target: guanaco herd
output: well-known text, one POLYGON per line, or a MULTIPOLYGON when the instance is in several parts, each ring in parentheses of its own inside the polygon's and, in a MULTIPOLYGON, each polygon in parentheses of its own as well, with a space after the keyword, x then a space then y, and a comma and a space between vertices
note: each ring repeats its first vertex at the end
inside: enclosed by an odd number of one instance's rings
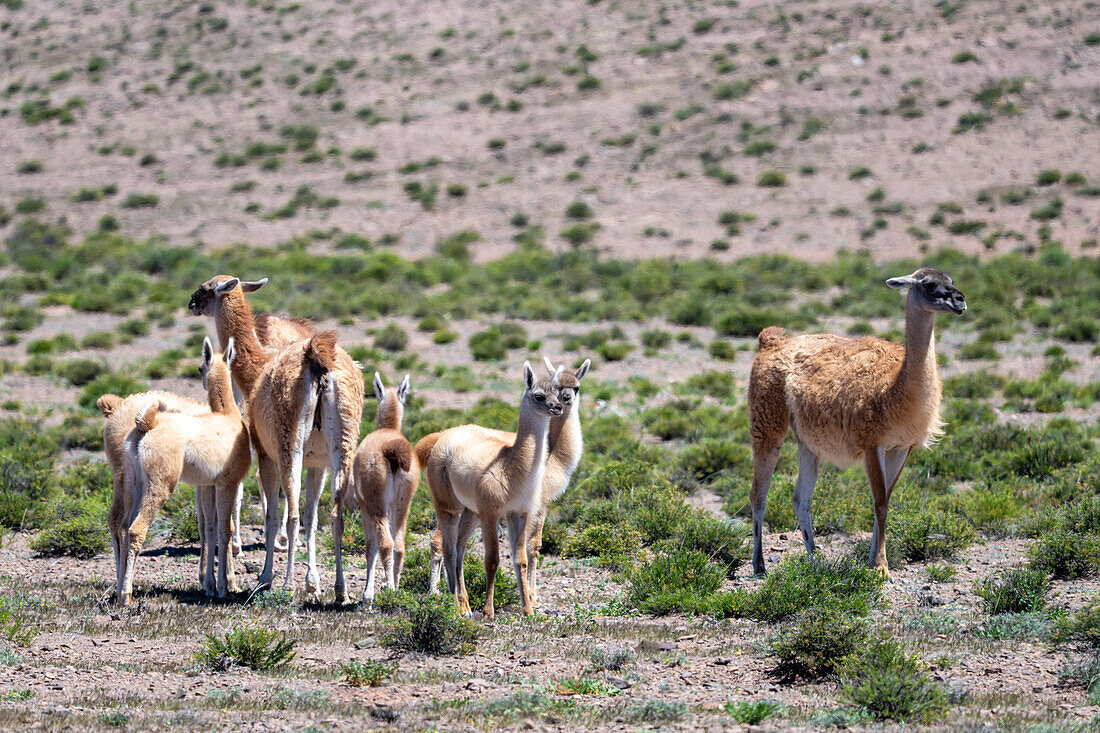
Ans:
MULTIPOLYGON (((200 546, 199 581, 208 596, 237 592, 233 556, 241 551, 240 512, 243 483, 255 455, 264 517, 266 554, 257 588, 273 585, 275 549, 288 553, 283 589, 293 591, 302 471, 305 467, 306 590, 312 597, 322 593, 316 562, 317 511, 326 476, 331 476, 337 602, 347 602, 342 553, 345 510, 358 510, 367 542, 368 576, 363 598, 369 608, 374 596, 376 565, 381 562, 385 587, 398 588, 404 563, 406 522, 421 470, 425 469, 438 524, 431 541, 430 591, 437 592, 442 565, 459 611, 471 613, 463 573, 464 552, 475 528, 481 526, 487 582, 484 617, 494 617, 494 583, 499 562, 498 523, 504 519, 523 612, 530 615, 538 603, 536 573, 548 505, 565 491, 583 453, 578 395, 590 361, 572 370, 544 359, 545 375, 525 363, 517 432, 512 433, 475 425, 456 426, 424 437, 414 447, 400 432, 410 377, 394 388, 374 374, 373 387, 378 403, 376 429, 357 444, 365 390, 360 366, 338 345, 336 331, 317 331, 312 321, 254 313, 245 297, 267 283, 220 275, 202 284, 189 299, 192 314, 213 317, 221 353, 206 338, 200 365, 207 403, 156 390, 123 398, 106 393, 96 403, 106 418, 104 442, 115 490, 108 518, 116 566, 116 602, 131 603, 135 565, 151 523, 180 480, 195 485, 200 546), (285 498, 280 522, 279 486, 285 498)), ((810 508, 821 460, 843 467, 863 461, 875 506, 870 565, 886 573, 885 532, 888 501, 910 452, 939 435, 941 390, 934 345, 935 313, 963 313, 966 299, 944 272, 924 267, 910 275, 886 281, 891 288, 907 289, 905 346, 872 337, 853 339, 827 334, 792 336, 773 326, 762 331, 747 393, 754 465, 750 497, 754 538, 753 573, 763 574, 762 528, 768 490, 788 429, 798 445, 798 475, 792 500, 807 552, 815 552, 810 508)))

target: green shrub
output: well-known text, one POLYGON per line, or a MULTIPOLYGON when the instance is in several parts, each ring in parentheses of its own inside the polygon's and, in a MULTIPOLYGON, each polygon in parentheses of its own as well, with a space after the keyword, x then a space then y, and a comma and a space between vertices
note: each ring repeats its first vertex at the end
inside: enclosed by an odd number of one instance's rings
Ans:
POLYGON ((1052 625, 1048 615, 1036 612, 1024 612, 1022 613, 1008 613, 991 616, 986 619, 980 628, 975 631, 975 635, 981 638, 1004 640, 1017 640, 1030 639, 1040 641, 1045 640, 1050 634, 1052 625))
POLYGON ((843 659, 857 650, 867 639, 869 632, 869 621, 863 616, 818 606, 805 611, 784 627, 771 643, 772 652, 780 659, 780 669, 784 674, 817 677, 829 675, 843 659))
POLYGON ((1100 651, 1100 603, 1095 602, 1071 615, 1065 615, 1058 619, 1051 641, 1058 647, 1070 647, 1088 651, 1100 651))
POLYGON ((455 608, 454 599, 446 593, 416 597, 402 593, 398 603, 398 618, 389 623, 382 637, 382 645, 399 651, 416 652, 438 655, 465 654, 472 651, 480 629, 474 622, 459 615, 455 608))
POLYGON ((32 550, 44 555, 67 555, 83 559, 89 559, 96 556, 106 548, 108 534, 104 512, 88 506, 79 505, 77 509, 60 512, 61 516, 55 521, 49 522, 29 543, 32 550))
POLYGON ((31 622, 25 608, 23 599, 0 594, 0 636, 19 646, 28 646, 38 634, 38 630, 31 622))
POLYGON ((603 522, 585 527, 579 532, 569 537, 565 542, 562 552, 562 557, 596 557, 600 567, 619 568, 628 567, 641 549, 642 535, 637 530, 619 525, 615 526, 603 522))
POLYGON ((990 615, 1041 611, 1045 605, 1049 584, 1046 572, 1042 569, 1025 566, 1015 566, 1000 570, 975 584, 974 591, 981 599, 981 605, 984 612, 990 615))
POLYGON ((351 687, 380 686, 387 678, 391 677, 396 668, 377 661, 362 662, 353 660, 340 665, 346 683, 351 687))
POLYGON ((931 564, 926 566, 925 569, 931 581, 935 583, 940 583, 953 582, 957 576, 957 571, 952 565, 945 563, 940 564, 931 564))
POLYGON ((398 352, 404 350, 408 344, 408 334, 401 326, 393 322, 389 322, 374 336, 374 347, 382 349, 392 352, 398 352))
POLYGON ((962 549, 976 541, 976 533, 966 520, 954 514, 923 506, 905 506, 899 511, 892 512, 887 521, 888 539, 896 542, 903 557, 909 562, 919 562, 952 558, 962 549))
POLYGON ((786 177, 783 172, 776 170, 765 170, 758 176, 757 185, 761 187, 782 187, 786 185, 786 177))
POLYGON ((713 480, 719 472, 730 471, 740 474, 751 470, 752 461, 750 448, 742 443, 716 439, 707 439, 689 446, 680 453, 679 460, 681 467, 688 472, 698 481, 704 482, 713 480))
POLYGON ((242 666, 257 671, 267 671, 286 666, 296 655, 293 649, 296 643, 281 632, 254 626, 237 627, 220 638, 213 634, 206 634, 205 639, 195 653, 195 661, 204 667, 216 671, 225 671, 234 666, 242 666))
POLYGON ((676 549, 658 552, 651 561, 640 564, 631 575, 627 601, 641 610, 660 615, 677 612, 693 613, 705 608, 708 597, 720 588, 725 574, 723 568, 711 563, 707 555, 696 550, 676 549))
POLYGON ((725 615, 745 617, 768 622, 776 622, 791 618, 814 607, 827 608, 839 613, 856 614, 866 612, 882 603, 881 589, 887 580, 881 573, 862 564, 846 558, 826 559, 820 552, 813 555, 797 555, 784 560, 771 569, 763 583, 756 590, 733 595, 727 607, 719 610, 725 615))
POLYGON ((851 705, 869 712, 876 720, 915 721, 933 720, 944 712, 947 700, 944 690, 932 681, 927 672, 927 667, 919 657, 906 653, 898 641, 877 635, 861 650, 847 659, 840 667, 840 697, 851 705))
POLYGON ((780 703, 773 701, 761 700, 730 702, 725 703, 724 709, 735 721, 746 725, 755 726, 767 719, 782 713, 783 707, 780 703))
POLYGON ((743 521, 721 519, 704 510, 692 509, 684 513, 683 519, 672 535, 671 542, 683 549, 703 552, 714 561, 726 568, 726 573, 730 578, 745 563, 748 553, 748 542, 751 535, 751 526, 743 521))
POLYGON ((1069 531, 1064 527, 1057 527, 1049 533, 1038 538, 1028 549, 1028 554, 1032 567, 1059 580, 1079 579, 1094 576, 1100 569, 1100 534, 1079 534, 1069 531))

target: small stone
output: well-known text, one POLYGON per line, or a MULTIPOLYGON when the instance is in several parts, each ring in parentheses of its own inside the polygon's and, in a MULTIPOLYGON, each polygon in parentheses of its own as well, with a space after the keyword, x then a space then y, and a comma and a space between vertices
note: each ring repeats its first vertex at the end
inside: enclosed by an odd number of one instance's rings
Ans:
POLYGON ((611 677, 606 680, 608 684, 609 684, 621 690, 629 689, 632 685, 630 682, 622 678, 615 677, 611 677))
POLYGON ((480 678, 474 678, 465 682, 465 689, 475 692, 490 689, 495 686, 490 682, 480 678))
POLYGON ((786 533, 782 533, 778 536, 780 540, 788 540, 788 536, 786 533))
POLYGON ((713 664, 717 666, 728 666, 732 661, 730 658, 719 657, 713 661, 713 664))
POLYGON ((367 637, 354 643, 354 647, 360 650, 370 648, 377 646, 377 640, 373 637, 367 637))
POLYGON ((677 649, 677 643, 673 641, 661 641, 657 643, 657 650, 662 651, 671 651, 677 649))

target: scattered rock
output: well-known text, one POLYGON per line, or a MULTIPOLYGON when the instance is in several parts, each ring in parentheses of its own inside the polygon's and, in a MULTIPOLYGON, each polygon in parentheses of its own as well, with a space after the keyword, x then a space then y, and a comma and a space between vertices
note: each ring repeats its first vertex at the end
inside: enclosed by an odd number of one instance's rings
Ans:
POLYGON ((377 646, 377 641, 375 637, 367 637, 354 643, 354 647, 360 650, 370 648, 377 646))
POLYGON ((656 646, 658 651, 671 651, 677 649, 677 643, 674 641, 659 641, 656 646))

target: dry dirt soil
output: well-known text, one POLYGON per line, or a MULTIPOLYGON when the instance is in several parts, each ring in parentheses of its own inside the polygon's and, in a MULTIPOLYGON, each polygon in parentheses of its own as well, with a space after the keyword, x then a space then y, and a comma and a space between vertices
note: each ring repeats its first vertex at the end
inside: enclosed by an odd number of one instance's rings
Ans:
MULTIPOLYGON (((971 253, 1008 251, 1044 227, 1071 252, 1091 251, 1100 231, 1100 7, 1094 2, 811 2, 415 1, 0 0, 0 215, 24 211, 88 234, 108 215, 132 238, 162 237, 172 246, 268 245, 321 229, 357 233, 410 259, 429 254, 439 238, 467 228, 481 233, 474 257, 486 261, 511 250, 517 214, 546 225, 550 247, 570 247, 559 233, 578 222, 596 222, 593 244, 615 257, 734 257, 775 251, 819 262, 845 250, 867 249, 883 261, 946 245, 971 253), (1032 216, 1055 199, 1063 203, 1053 220, 1032 216), (782 185, 765 185, 767 170, 782 173, 782 185), (1053 169, 1059 180, 1040 186, 1040 172, 1053 169), (578 200, 591 214, 566 212, 578 200)), ((108 553, 89 561, 36 557, 23 534, 10 534, 0 546, 0 590, 28 600, 52 627, 0 666, 0 726, 11 729, 356 730, 372 727, 411 729, 743 729, 722 708, 728 701, 776 700, 788 710, 762 727, 816 729, 811 714, 837 705, 832 683, 780 682, 763 650, 769 628, 745 621, 600 615, 622 592, 621 578, 582 563, 551 558, 543 574, 543 614, 528 620, 507 608, 468 657, 393 656, 379 645, 380 620, 368 612, 315 604, 260 611, 239 601, 213 604, 196 591, 197 549, 154 540, 140 564, 136 607, 120 612, 107 603, 114 567, 108 553), (281 673, 205 672, 192 660, 203 632, 223 632, 251 619, 299 638, 298 657, 281 673), (349 688, 338 667, 349 660, 382 660, 396 668, 383 687, 349 688), (632 661, 619 670, 595 670, 590 659, 595 648, 629 650, 632 661), (638 711, 651 699, 690 705, 686 717, 665 721, 638 711), (561 685, 574 677, 604 680, 619 693, 572 696, 561 685), (534 711, 489 703, 534 690, 546 698, 534 711)), ((956 581, 933 585, 920 563, 896 571, 880 621, 933 661, 933 677, 971 696, 933 729, 1022 729, 1034 721, 1071 729, 1093 725, 1100 711, 1082 690, 1059 681, 1066 657, 1042 645, 984 639, 973 581, 1023 557, 1024 541, 1009 538, 972 547, 960 555, 956 581), (950 636, 922 621, 929 612, 964 619, 950 636)), ((718 363, 700 349, 671 348, 660 355, 600 364, 597 380, 618 383, 641 373, 663 386, 705 369, 731 369, 743 389, 750 356, 718 363)), ((4 398, 51 423, 79 392, 46 378, 9 374, 0 381, 4 398)), ((181 313, 178 323, 109 352, 112 365, 136 363, 182 343, 192 321, 181 313)), ((418 386, 432 406, 467 407, 486 393, 513 399, 518 375, 501 373, 479 390, 458 393, 439 381, 418 386)), ((123 318, 57 309, 27 339, 114 329, 123 318)), ((481 326, 473 321, 451 324, 464 338, 442 347, 398 317, 426 362, 469 363, 464 337, 481 326)), ((1024 334, 1007 347, 997 372, 1027 378, 1042 369, 1044 345, 1024 334)), ((1074 610, 1097 596, 1097 582, 1055 583, 1054 602, 1074 610)), ((535 322, 524 326, 554 353, 568 324, 535 322)), ((1100 366, 1085 346, 1067 349, 1084 366, 1070 379, 1096 382, 1100 366)), ((769 556, 802 551, 793 533, 765 538, 769 556)), ((256 524, 248 524, 245 564, 261 562, 256 524)), ((158 380, 156 386, 200 397, 195 380, 158 380)), ((857 537, 833 536, 822 543, 825 553, 845 554, 857 537)), ((26 360, 24 345, 0 346, 0 358, 26 360)), ((343 341, 361 342, 364 324, 340 327, 343 341)), ((1097 404, 1066 415, 1095 423, 1097 404)), ((352 589, 362 589, 362 561, 351 569, 352 589)), ((755 584, 743 568, 730 587, 755 584)), ((942 348, 958 348, 960 335, 948 333, 942 348)), ((643 326, 622 324, 632 341, 643 326)))

